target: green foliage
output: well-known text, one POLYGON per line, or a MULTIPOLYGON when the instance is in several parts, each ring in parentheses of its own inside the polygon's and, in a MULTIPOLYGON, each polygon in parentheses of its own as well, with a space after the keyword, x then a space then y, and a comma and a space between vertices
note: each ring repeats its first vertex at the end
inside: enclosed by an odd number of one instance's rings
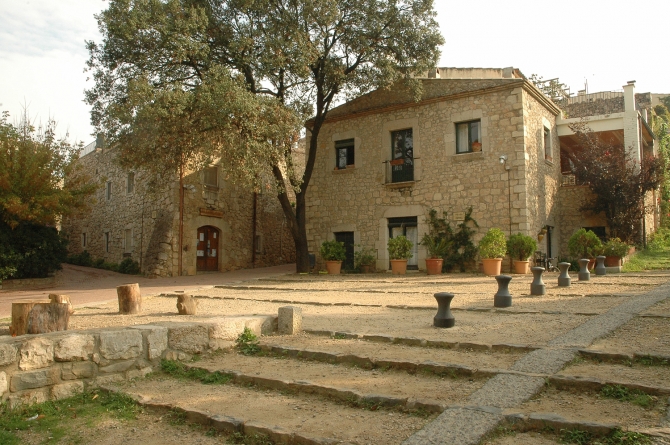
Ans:
POLYGON ((619 429, 616 429, 606 437, 601 440, 602 445, 648 445, 652 444, 650 437, 644 434, 631 431, 623 431, 619 429))
POLYGON ((88 251, 85 250, 79 254, 73 254, 68 256, 66 260, 67 263, 86 267, 93 267, 93 259, 88 251))
POLYGON ((242 354, 247 355, 253 355, 259 353, 261 350, 257 336, 247 327, 245 327, 243 332, 237 337, 236 342, 238 348, 242 354))
POLYGON ((182 363, 177 361, 163 359, 161 362, 161 367, 162 371, 176 378, 193 380, 198 381, 204 384, 226 384, 232 379, 231 375, 218 371, 210 372, 201 368, 188 367, 182 363))
POLYGON ((647 248, 652 251, 664 251, 670 249, 670 227, 661 227, 655 232, 650 235, 648 239, 647 248))
POLYGON ((443 271, 450 271, 457 267, 463 273, 467 267, 471 267, 476 257, 477 251, 472 239, 476 231, 470 226, 478 227, 477 223, 472 217, 472 208, 470 207, 465 213, 465 217, 457 226, 457 230, 454 231, 447 219, 447 213, 443 211, 442 217, 438 217, 436 209, 430 209, 427 221, 430 228, 430 233, 435 235, 437 239, 445 239, 448 246, 446 253, 442 255, 443 261, 443 271))
POLYGON ((362 266, 370 266, 375 264, 376 260, 376 253, 374 249, 370 248, 365 248, 361 246, 356 246, 360 249, 354 252, 354 266, 358 269, 362 266))
POLYGON ((670 247, 663 248, 657 247, 653 249, 647 249, 637 252, 624 263, 622 270, 625 272, 637 272, 647 270, 665 270, 670 269, 670 247))
MULTIPOLYGON (((88 197, 95 192, 96 186, 90 182, 90 178, 80 175, 75 162, 78 158, 79 148, 70 144, 65 139, 57 140, 55 135, 56 123, 50 119, 45 126, 36 129, 30 122, 27 109, 16 127, 8 122, 9 114, 5 111, 0 118, 0 220, 13 229, 23 223, 38 226, 55 226, 61 217, 75 214, 86 209, 90 201, 88 197)), ((18 255, 25 254, 19 250, 18 255)))
POLYGON ((651 396, 639 390, 631 390, 624 386, 620 385, 605 385, 601 390, 600 394, 604 397, 626 402, 630 402, 645 408, 651 407, 654 403, 654 398, 651 396))
POLYGON ((507 242, 507 253, 514 259, 520 261, 527 261, 530 256, 537 250, 537 244, 534 238, 518 233, 510 236, 507 242))
POLYGON ((506 237, 502 230, 498 228, 490 228, 479 243, 479 254, 481 258, 486 259, 501 258, 505 256, 507 252, 507 248, 506 237))
POLYGON ((240 445, 275 445, 267 436, 260 434, 245 435, 238 432, 234 432, 228 439, 227 443, 231 444, 240 445))
POLYGON ((344 261, 346 258, 346 252, 345 247, 343 242, 339 242, 335 240, 331 240, 322 242, 320 249, 320 254, 323 259, 327 261, 344 261))
POLYGON ((607 241, 603 246, 602 251, 604 256, 622 257, 626 256, 629 250, 629 245, 623 242, 618 238, 614 237, 607 241))
POLYGON ((581 430, 575 429, 570 430, 562 429, 561 432, 561 442, 564 443, 582 445, 586 445, 590 444, 592 436, 589 432, 581 430))
POLYGON ((43 278, 56 271, 61 269, 61 263, 65 261, 67 256, 67 241, 58 232, 55 228, 27 222, 19 222, 13 229, 6 221, 0 221, 0 278, 43 278))
POLYGON ((131 258, 127 257, 122 260, 118 267, 118 272, 125 274, 131 274, 135 275, 140 273, 139 263, 131 258))
POLYGON ((641 163, 636 160, 630 150, 623 145, 611 145, 598 138, 588 127, 584 121, 569 126, 579 142, 580 148, 566 153, 574 165, 573 172, 580 183, 587 184, 593 196, 582 204, 581 211, 593 214, 603 212, 610 228, 611 234, 630 244, 640 240, 640 220, 653 209, 645 203, 646 193, 657 189, 665 180, 665 160, 663 156, 659 157, 645 156, 641 163))
POLYGON ((571 256, 576 259, 594 258, 602 252, 603 244, 596 234, 592 231, 581 228, 570 237, 568 244, 568 249, 571 256))
POLYGON ((400 235, 395 237, 388 240, 387 246, 389 254, 391 260, 400 260, 404 259, 406 260, 411 259, 413 255, 412 251, 413 243, 403 235, 400 235))

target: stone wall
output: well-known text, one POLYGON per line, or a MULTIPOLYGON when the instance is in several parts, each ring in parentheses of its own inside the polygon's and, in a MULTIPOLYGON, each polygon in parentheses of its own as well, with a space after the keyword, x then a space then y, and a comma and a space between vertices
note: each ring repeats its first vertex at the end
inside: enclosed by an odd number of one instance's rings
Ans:
POLYGON ((65 398, 97 386, 143 376, 159 368, 161 358, 185 360, 195 354, 232 346, 238 335, 248 326, 256 335, 269 334, 277 331, 277 316, 218 317, 202 323, 185 323, 169 322, 120 328, 111 328, 83 331, 65 331, 39 335, 27 335, 15 337, 0 336, 0 402, 8 402, 10 407, 26 404, 40 403, 48 400, 65 398))
POLYGON ((31 287, 49 287, 53 286, 56 282, 55 276, 51 276, 44 278, 38 278, 16 279, 10 279, 0 280, 0 289, 6 290, 15 289, 19 289, 31 287))
MULTIPOLYGON (((100 183, 90 214, 83 217, 69 218, 63 221, 62 228, 70 240, 69 249, 72 254, 86 250, 94 257, 117 263, 127 256, 139 262, 143 273, 159 276, 179 275, 179 201, 178 178, 167 179, 159 188, 149 189, 147 176, 141 171, 135 171, 133 192, 128 193, 128 171, 121 168, 115 161, 116 152, 111 148, 86 154, 79 161, 84 171, 100 183), (104 246, 105 232, 110 234, 109 252, 104 246), (107 197, 106 182, 111 182, 111 197, 107 197), (130 246, 126 241, 126 230, 131 232, 130 246), (86 247, 81 241, 86 233, 86 247)), ((184 177, 184 235, 182 249, 182 274, 196 274, 196 243, 198 227, 211 226, 219 230, 218 270, 222 271, 243 268, 268 266, 293 262, 295 257, 294 242, 285 226, 283 212, 272 190, 256 197, 256 234, 261 236, 260 249, 254 249, 254 193, 247 189, 227 182, 219 167, 218 186, 205 186, 203 172, 192 172, 184 177)))
POLYGON ((593 215, 580 211, 580 208, 586 200, 592 196, 588 186, 561 186, 559 189, 559 200, 561 204, 561 214, 557 229, 560 234, 560 256, 565 258, 569 257, 568 244, 569 239, 575 231, 583 227, 597 227, 604 226, 609 230, 604 214, 593 215))
POLYGON ((616 97, 602 99, 596 99, 592 101, 579 102, 570 104, 561 104, 561 107, 564 111, 567 118, 576 118, 603 115, 624 112, 624 96, 616 97))
MULTIPOLYGON (((526 149, 527 130, 524 126, 524 89, 520 80, 506 79, 491 81, 473 81, 486 86, 485 90, 416 104, 409 102, 399 107, 393 92, 379 91, 365 97, 367 106, 374 107, 375 112, 362 112, 362 105, 344 107, 357 112, 347 116, 338 110, 336 118, 325 123, 319 136, 318 151, 307 199, 307 232, 310 251, 317 252, 322 241, 333 238, 335 231, 353 231, 356 243, 377 250, 377 268, 388 269, 388 256, 386 245, 388 238, 388 218, 417 216, 419 238, 428 230, 425 220, 431 208, 447 212, 453 226, 458 223, 457 215, 472 206, 474 219, 480 224, 474 241, 479 240, 490 227, 500 227, 505 233, 510 230, 509 193, 513 210, 511 224, 512 232, 530 233, 532 229, 546 224, 545 215, 553 215, 553 209, 523 213, 530 205, 539 205, 529 198, 530 193, 555 196, 555 184, 550 180, 534 183, 530 192, 527 186, 527 172, 532 162, 526 149), (391 157, 390 133, 395 130, 412 128, 414 147, 414 181, 400 184, 386 183, 388 161, 391 157), (482 151, 456 155, 455 123, 481 119, 482 151), (355 139, 355 167, 340 170, 335 169, 335 140, 355 139), (500 155, 506 155, 511 168, 509 178, 500 160, 500 155), (383 94, 389 95, 393 107, 383 108, 383 94)), ((435 80, 427 82, 432 99, 439 98, 439 86, 443 85, 445 94, 454 94, 453 80, 435 80)), ((548 116, 555 133, 554 117, 538 102, 533 102, 534 108, 528 116, 548 116)), ((557 178, 558 165, 542 167, 542 172, 550 178, 557 178)), ((419 250, 419 267, 424 268, 425 251, 422 246, 419 250)), ((465 81, 457 81, 456 90, 469 91, 465 81)))

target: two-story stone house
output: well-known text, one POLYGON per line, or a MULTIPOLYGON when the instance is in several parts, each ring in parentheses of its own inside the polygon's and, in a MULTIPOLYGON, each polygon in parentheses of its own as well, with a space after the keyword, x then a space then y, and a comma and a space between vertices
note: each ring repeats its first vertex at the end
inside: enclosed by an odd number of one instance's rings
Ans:
MULTIPOLYGON (((475 240, 480 239, 489 228, 498 227, 508 234, 520 232, 540 239, 539 249, 550 257, 566 255, 567 240, 577 228, 593 223, 576 217, 564 222, 560 191, 562 180, 558 119, 565 137, 569 137, 568 124, 559 107, 516 69, 469 69, 439 68, 427 78, 422 79, 424 94, 418 102, 404 89, 376 90, 331 110, 319 135, 317 156, 307 199, 307 228, 310 250, 316 251, 324 240, 337 239, 345 242, 351 252, 353 244, 376 249, 378 270, 389 269, 387 240, 402 233, 414 242, 414 256, 407 265, 423 269, 426 251, 417 243, 428 229, 426 220, 430 209, 446 211, 453 227, 471 206, 479 227, 475 240)), ((566 195, 572 214, 577 208, 581 192, 566 195)))

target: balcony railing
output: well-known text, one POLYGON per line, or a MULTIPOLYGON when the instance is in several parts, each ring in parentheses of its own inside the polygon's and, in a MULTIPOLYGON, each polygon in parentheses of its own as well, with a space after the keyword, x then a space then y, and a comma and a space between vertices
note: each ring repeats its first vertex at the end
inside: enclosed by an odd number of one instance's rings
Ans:
POLYGON ((405 158, 403 159, 398 159, 385 162, 386 172, 386 184, 395 183, 410 182, 415 180, 414 175, 414 158, 405 158))

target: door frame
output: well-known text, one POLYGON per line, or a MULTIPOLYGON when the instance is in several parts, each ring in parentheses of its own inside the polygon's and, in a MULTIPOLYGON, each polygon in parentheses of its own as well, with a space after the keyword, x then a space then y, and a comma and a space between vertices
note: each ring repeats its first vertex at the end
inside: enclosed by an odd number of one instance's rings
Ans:
POLYGON ((220 243, 220 238, 221 230, 215 226, 209 225, 204 225, 196 228, 196 236, 197 240, 196 249, 196 271, 202 272, 211 271, 219 271, 221 254, 220 243), (215 246, 210 245, 209 248, 199 249, 201 242, 206 242, 211 234, 214 233, 216 241, 215 246), (204 251, 205 267, 201 268, 199 265, 199 258, 204 258, 197 254, 202 250, 204 251), (208 262, 207 259, 216 258, 216 268, 214 269, 207 267, 208 262), (207 234, 204 240, 201 241, 200 236, 201 231, 207 234), (209 256, 209 251, 215 249, 215 256, 209 256))

